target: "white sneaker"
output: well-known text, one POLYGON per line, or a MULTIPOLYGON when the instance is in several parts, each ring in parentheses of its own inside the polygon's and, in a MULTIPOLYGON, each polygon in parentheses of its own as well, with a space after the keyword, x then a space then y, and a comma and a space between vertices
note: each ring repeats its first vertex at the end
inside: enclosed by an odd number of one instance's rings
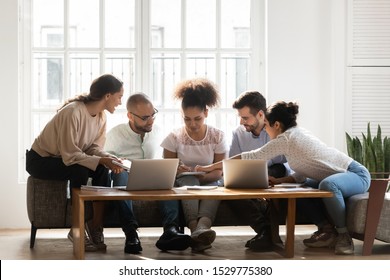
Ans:
POLYGON ((203 244, 212 244, 214 241, 216 237, 216 233, 214 230, 207 228, 198 228, 191 234, 191 238, 196 242, 199 242, 203 244))
POLYGON ((193 242, 193 244, 191 246, 193 252, 202 252, 206 250, 207 249, 209 249, 213 246, 210 244, 204 244, 200 242, 193 242))

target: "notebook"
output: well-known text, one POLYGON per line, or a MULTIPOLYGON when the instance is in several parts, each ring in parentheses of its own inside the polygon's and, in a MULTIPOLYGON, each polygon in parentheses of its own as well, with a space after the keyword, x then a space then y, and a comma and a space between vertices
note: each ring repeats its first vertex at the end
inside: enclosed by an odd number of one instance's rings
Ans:
POLYGON ((223 170, 224 186, 227 188, 257 189, 265 189, 270 187, 268 179, 268 170, 267 161, 261 160, 251 160, 229 159, 227 160, 223 160, 223 170))
POLYGON ((131 161, 131 167, 129 171, 128 177, 128 181, 127 186, 122 189, 131 191, 138 190, 168 190, 173 188, 174 186, 177 170, 179 162, 179 159, 135 159, 131 161))

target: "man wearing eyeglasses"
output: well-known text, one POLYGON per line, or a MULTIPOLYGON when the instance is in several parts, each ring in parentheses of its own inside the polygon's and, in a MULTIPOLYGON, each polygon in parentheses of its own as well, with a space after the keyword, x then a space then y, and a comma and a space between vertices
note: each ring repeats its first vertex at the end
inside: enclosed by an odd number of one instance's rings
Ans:
MULTIPOLYGON (((105 150, 113 154, 122 159, 146 159, 161 158, 162 152, 160 145, 162 138, 156 125, 154 128, 154 121, 158 110, 153 105, 148 96, 142 93, 135 93, 128 98, 127 103, 127 115, 129 122, 118 125, 110 130, 106 136, 105 150)), ((159 201, 162 215, 162 223, 165 231, 156 244, 159 249, 164 251, 173 250, 184 250, 188 248, 191 240, 190 236, 180 233, 178 229, 179 209, 179 201, 159 201)), ((126 236, 125 246, 124 253, 135 254, 142 252, 142 247, 137 233, 138 223, 134 215, 131 200, 126 201, 117 201, 122 229, 126 236)), ((113 182, 113 186, 122 186, 127 185, 128 177, 128 173, 124 171, 118 174, 112 173, 111 176, 113 182)))

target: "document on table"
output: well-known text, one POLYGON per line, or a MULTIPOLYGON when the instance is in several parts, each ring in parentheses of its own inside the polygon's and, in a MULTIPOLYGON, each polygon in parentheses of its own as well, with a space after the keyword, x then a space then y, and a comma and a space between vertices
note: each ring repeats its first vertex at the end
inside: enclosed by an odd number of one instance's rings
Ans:
POLYGON ((276 184, 272 187, 277 188, 295 188, 304 186, 304 183, 282 183, 280 184, 276 184))
POLYGON ((111 191, 115 189, 117 188, 115 188, 100 186, 83 185, 81 186, 81 190, 94 191, 111 191))
POLYGON ((278 188, 271 188, 267 189, 268 191, 277 192, 289 192, 306 191, 310 191, 314 190, 313 188, 309 187, 295 187, 293 188, 289 187, 285 188, 281 187, 276 187, 278 188))
POLYGON ((176 188, 174 189, 190 190, 211 190, 216 189, 219 187, 217 186, 210 186, 206 185, 204 186, 197 185, 193 185, 195 186, 184 186, 176 188))
POLYGON ((210 190, 215 189, 219 186, 186 186, 187 190, 210 190))

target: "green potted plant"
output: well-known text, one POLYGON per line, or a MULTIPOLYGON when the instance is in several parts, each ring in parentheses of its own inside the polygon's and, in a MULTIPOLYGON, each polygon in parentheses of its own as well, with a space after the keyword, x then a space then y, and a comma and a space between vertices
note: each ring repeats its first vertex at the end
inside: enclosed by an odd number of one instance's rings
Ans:
POLYGON ((362 132, 362 142, 357 136, 351 137, 347 132, 346 135, 347 149, 348 155, 365 166, 366 166, 370 173, 373 179, 378 178, 388 178, 390 171, 390 140, 387 136, 382 139, 381 130, 380 124, 378 125, 377 132, 376 136, 372 137, 370 126, 369 122, 367 126, 367 131, 366 135, 362 132))

